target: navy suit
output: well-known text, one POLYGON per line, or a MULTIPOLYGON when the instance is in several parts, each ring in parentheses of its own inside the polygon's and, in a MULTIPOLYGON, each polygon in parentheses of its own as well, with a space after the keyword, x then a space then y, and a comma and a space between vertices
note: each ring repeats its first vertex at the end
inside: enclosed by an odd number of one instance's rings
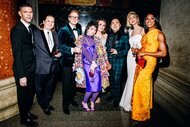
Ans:
POLYGON ((40 106, 44 109, 48 106, 53 97, 54 90, 56 85, 55 79, 55 75, 58 70, 59 62, 56 60, 54 60, 54 56, 53 53, 58 47, 58 42, 59 44, 58 37, 58 36, 56 32, 52 32, 53 39, 54 45, 52 52, 50 52, 48 45, 48 43, 46 39, 45 34, 43 30, 35 29, 33 31, 35 46, 36 60, 35 79, 36 93, 38 102, 40 106))
MULTIPOLYGON (((63 101, 63 109, 68 109, 70 102, 71 104, 74 100, 74 97, 76 93, 76 84, 74 78, 75 78, 75 74, 72 69, 72 68, 74 61, 74 54, 71 53, 71 48, 73 48, 76 46, 75 43, 76 39, 72 29, 71 28, 69 24, 67 24, 59 30, 58 35, 60 43, 59 49, 62 55, 60 61, 61 66, 62 70, 62 81, 63 85, 62 89, 63 101)), ((78 35, 81 35, 81 27, 78 23, 76 30, 77 28, 78 35)))
POLYGON ((11 38, 12 48, 14 60, 13 63, 13 70, 16 83, 17 91, 17 96, 18 104, 21 120, 21 121, 25 121, 23 120, 27 119, 27 115, 32 107, 34 95, 35 93, 34 82, 35 62, 34 46, 31 35, 27 29, 21 21, 19 21, 11 30, 10 36, 11 38), (27 78, 27 85, 26 87, 22 87, 19 82, 19 79, 25 77, 27 78))

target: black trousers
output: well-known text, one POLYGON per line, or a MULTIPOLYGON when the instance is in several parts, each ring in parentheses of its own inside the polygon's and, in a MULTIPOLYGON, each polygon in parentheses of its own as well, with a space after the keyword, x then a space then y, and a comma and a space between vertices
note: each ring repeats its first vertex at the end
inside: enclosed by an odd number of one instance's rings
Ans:
POLYGON ((28 115, 27 115, 31 109, 33 104, 33 101, 35 93, 34 77, 34 76, 33 72, 31 75, 30 73, 27 77, 27 86, 25 87, 20 86, 19 79, 16 75, 15 78, 17 90, 17 96, 18 104, 20 115, 21 120, 27 119, 28 115))
POLYGON ((39 104, 41 107, 41 108, 45 109, 43 108, 47 108, 47 104, 48 106, 53 97, 54 91, 56 86, 55 77, 55 73, 51 73, 49 74, 36 74, 35 77, 35 82, 36 92, 37 100, 39 104))
POLYGON ((62 101, 63 107, 64 109, 68 109, 69 107, 70 102, 72 102, 73 101, 76 94, 76 89, 75 76, 75 72, 72 71, 72 67, 62 67, 62 91, 63 103, 62 101))

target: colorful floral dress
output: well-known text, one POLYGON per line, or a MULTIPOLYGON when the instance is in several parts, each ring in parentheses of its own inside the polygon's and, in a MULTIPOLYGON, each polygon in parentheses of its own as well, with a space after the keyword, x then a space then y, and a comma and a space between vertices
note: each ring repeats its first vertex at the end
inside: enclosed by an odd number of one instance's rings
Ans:
POLYGON ((106 48, 103 41, 106 41, 100 38, 95 36, 94 39, 97 46, 98 53, 98 57, 97 62, 99 66, 100 64, 101 72, 102 82, 102 86, 103 90, 102 91, 104 92, 106 88, 110 85, 109 80, 109 74, 108 69, 111 67, 109 67, 110 65, 108 61, 107 55, 106 48))

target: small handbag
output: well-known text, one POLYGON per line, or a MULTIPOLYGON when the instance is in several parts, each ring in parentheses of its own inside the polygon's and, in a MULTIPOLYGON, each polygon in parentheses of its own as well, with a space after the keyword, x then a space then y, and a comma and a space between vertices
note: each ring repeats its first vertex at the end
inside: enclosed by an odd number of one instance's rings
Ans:
POLYGON ((136 63, 142 68, 144 68, 146 65, 146 60, 142 57, 138 58, 136 55, 136 63))

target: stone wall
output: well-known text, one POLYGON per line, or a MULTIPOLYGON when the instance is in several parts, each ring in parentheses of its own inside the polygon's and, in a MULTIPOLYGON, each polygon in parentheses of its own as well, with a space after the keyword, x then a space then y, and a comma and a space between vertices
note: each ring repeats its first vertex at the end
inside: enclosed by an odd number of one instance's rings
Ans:
POLYGON ((170 71, 178 77, 190 82, 190 34, 190 14, 189 16, 190 8, 190 1, 188 0, 162 0, 161 6, 160 19, 161 25, 164 32, 166 36, 167 42, 169 48, 170 58, 170 65, 168 69, 170 71))
POLYGON ((160 21, 162 29, 165 34, 167 43, 169 50, 170 62, 170 66, 166 68, 161 69, 155 84, 154 87, 154 95, 155 101, 165 109, 174 119, 180 123, 180 125, 185 127, 190 124, 190 87, 190 41, 190 14, 189 16, 190 8, 190 0, 162 0, 161 3, 160 21))

